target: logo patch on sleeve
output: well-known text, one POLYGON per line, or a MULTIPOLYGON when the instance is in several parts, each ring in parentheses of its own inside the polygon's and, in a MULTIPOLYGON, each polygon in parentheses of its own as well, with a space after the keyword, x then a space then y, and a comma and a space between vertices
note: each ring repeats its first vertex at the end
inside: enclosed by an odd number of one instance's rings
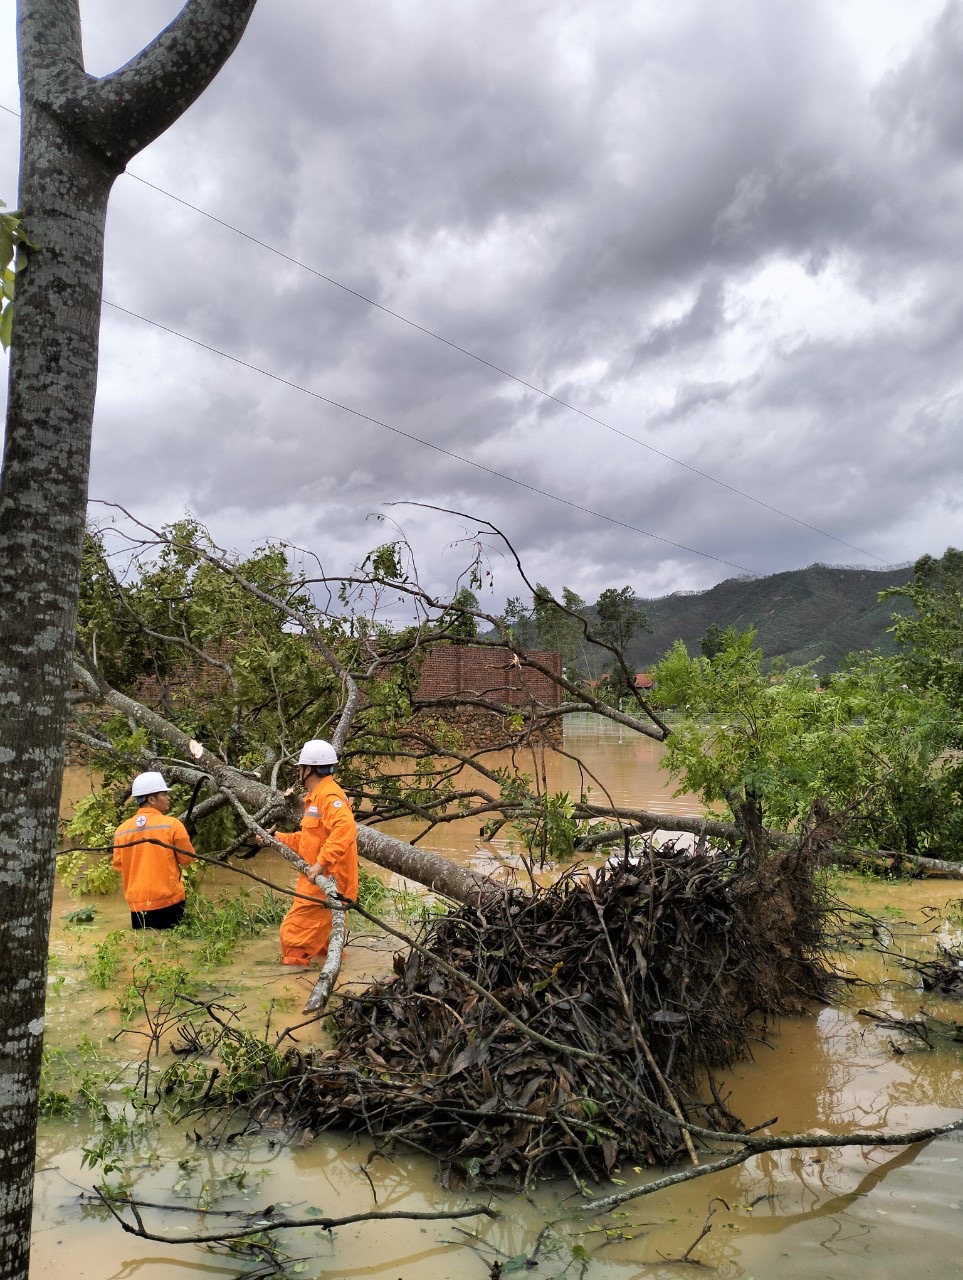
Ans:
POLYGON ((332 807, 336 808, 341 807, 343 802, 339 800, 334 800, 332 807))
POLYGON ((142 828, 146 826, 147 820, 146 815, 140 813, 135 820, 135 824, 137 828, 142 828))

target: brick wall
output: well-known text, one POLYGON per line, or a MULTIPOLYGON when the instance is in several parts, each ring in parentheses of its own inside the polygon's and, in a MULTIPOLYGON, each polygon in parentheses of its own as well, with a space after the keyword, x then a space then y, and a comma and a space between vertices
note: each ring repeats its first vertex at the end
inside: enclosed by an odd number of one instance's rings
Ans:
MULTIPOLYGON (((476 751, 504 749, 507 741, 517 741, 517 731, 509 726, 506 715, 477 708, 452 706, 417 710, 411 722, 413 727, 421 727, 429 737, 437 741, 439 723, 460 734, 460 744, 467 749, 476 751)), ((559 749, 563 746, 563 727, 561 719, 555 719, 533 731, 530 736, 533 743, 559 749)))
MULTIPOLYGON (((423 663, 415 696, 416 703, 459 697, 480 698, 507 708, 553 708, 561 703, 561 690, 548 676, 520 663, 507 650, 483 645, 436 645, 428 651, 423 663)), ((526 651, 527 654, 557 675, 561 675, 561 655, 551 651, 526 651)))
MULTIPOLYGON (((536 712, 561 705, 561 689, 547 676, 517 661, 503 648, 469 645, 434 645, 423 660, 414 701, 424 719, 442 721, 461 732, 466 745, 477 750, 500 746, 509 734, 505 713, 520 711, 536 712), (502 713, 485 708, 456 705, 461 698, 477 698, 505 709, 502 713), (451 706, 431 705, 451 699, 451 706)), ((562 723, 555 719, 538 732, 538 737, 548 745, 562 746, 562 723)), ((556 675, 561 675, 561 656, 550 651, 525 651, 556 675)))

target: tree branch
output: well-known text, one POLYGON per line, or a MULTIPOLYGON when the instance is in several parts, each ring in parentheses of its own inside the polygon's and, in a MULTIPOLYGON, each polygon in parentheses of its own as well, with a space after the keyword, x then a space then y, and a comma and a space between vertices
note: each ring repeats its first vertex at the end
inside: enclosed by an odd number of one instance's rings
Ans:
MULTIPOLYGON (((111 687, 99 673, 95 673, 82 663, 75 662, 74 674, 92 700, 114 708, 148 729, 152 736, 173 746, 182 758, 175 768, 191 771, 193 780, 202 772, 211 776, 222 790, 241 805, 246 825, 252 830, 265 831, 251 818, 250 813, 289 812, 293 824, 301 818, 290 798, 273 787, 237 770, 201 746, 158 713, 111 687)), ((371 861, 456 901, 476 902, 496 889, 491 879, 440 856, 358 823, 358 852, 371 861)), ((285 846, 277 845, 278 851, 291 862, 298 857, 285 846)), ((298 858, 294 865, 302 869, 298 858)))
POLYGON ((155 39, 122 68, 99 80, 88 80, 81 118, 86 136, 121 170, 132 157, 169 128, 208 86, 239 43, 256 4, 256 0, 188 0, 178 15, 155 39))
POLYGON ((477 1204, 458 1210, 432 1212, 384 1211, 379 1210, 350 1215, 340 1218, 317 1215, 300 1218, 277 1218, 270 1212, 261 1216, 250 1214, 245 1225, 240 1228, 214 1232, 164 1234, 150 1231, 145 1227, 140 1216, 138 1202, 129 1197, 123 1204, 134 1214, 135 1224, 128 1222, 117 1208, 115 1201, 97 1187, 94 1193, 126 1232, 144 1239, 171 1244, 214 1243, 243 1238, 255 1232, 305 1228, 330 1230, 363 1222, 408 1220, 413 1221, 453 1220, 474 1216, 499 1217, 498 1211, 488 1206, 477 1204))
MULTIPOLYGON (((936 1137, 963 1129, 963 1117, 947 1124, 899 1133, 860 1132, 845 1135, 812 1134, 790 1135, 782 1138, 750 1136, 744 1139, 735 1134, 715 1134, 719 1140, 742 1143, 739 1149, 712 1163, 689 1168, 654 1180, 641 1187, 626 1190, 601 1199, 587 1200, 580 1206, 583 1211, 604 1213, 630 1201, 742 1163, 761 1153, 797 1149, 816 1149, 857 1146, 867 1147, 905 1146, 928 1141, 936 1137)), ((700 1132, 695 1126, 686 1126, 693 1132, 700 1132)))
POLYGON ((91 79, 84 72, 79 0, 20 0, 17 17, 21 93, 25 97, 29 86, 42 86, 42 101, 60 116, 69 118, 72 113, 68 104, 79 104, 91 79))

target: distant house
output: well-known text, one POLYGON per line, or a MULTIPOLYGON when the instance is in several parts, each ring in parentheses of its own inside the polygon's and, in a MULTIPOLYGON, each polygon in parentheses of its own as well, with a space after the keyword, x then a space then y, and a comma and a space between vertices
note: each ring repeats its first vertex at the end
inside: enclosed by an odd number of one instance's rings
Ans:
MULTIPOLYGON (((535 714, 558 707, 562 699, 560 686, 547 675, 526 664, 508 651, 494 646, 472 644, 436 645, 429 649, 421 667, 413 701, 419 711, 457 726, 476 745, 500 739, 504 731, 499 722, 506 713, 519 712, 535 714)), ((557 652, 531 650, 524 653, 558 677, 562 674, 561 656, 557 652)), ((552 740, 561 736, 560 724, 557 720, 546 736, 552 740)))
POLYGON ((635 688, 640 691, 644 692, 654 688, 654 681, 648 673, 644 672, 640 672, 635 675, 635 688))

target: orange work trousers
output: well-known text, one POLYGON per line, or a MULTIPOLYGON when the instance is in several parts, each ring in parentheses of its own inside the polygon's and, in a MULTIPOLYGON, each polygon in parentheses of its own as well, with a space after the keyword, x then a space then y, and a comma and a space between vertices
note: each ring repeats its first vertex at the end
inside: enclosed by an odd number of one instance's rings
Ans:
POLYGON ((316 899, 323 899, 323 893, 306 877, 299 875, 295 891, 306 896, 294 899, 280 926, 280 938, 283 964, 307 968, 317 958, 323 959, 326 954, 331 930, 331 911, 316 899), (315 901, 306 900, 308 895, 315 901))

